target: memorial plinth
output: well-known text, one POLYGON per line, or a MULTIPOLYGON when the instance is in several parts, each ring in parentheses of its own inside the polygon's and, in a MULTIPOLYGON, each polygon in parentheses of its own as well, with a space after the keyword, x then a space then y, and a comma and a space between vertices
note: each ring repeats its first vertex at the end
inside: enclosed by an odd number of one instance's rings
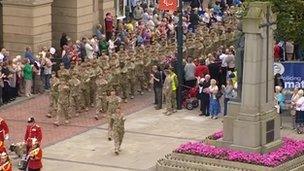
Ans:
MULTIPOLYGON (((273 33, 275 17, 271 12, 271 4, 267 2, 254 2, 249 5, 248 10, 242 21, 243 31, 245 35, 244 58, 243 65, 242 94, 241 103, 229 102, 228 116, 225 116, 223 124, 223 137, 220 139, 203 141, 204 143, 184 144, 172 153, 157 161, 156 168, 159 171, 192 170, 242 170, 259 171, 263 170, 274 171, 283 171, 288 170, 299 171, 304 169, 304 151, 299 151, 294 155, 289 155, 287 161, 285 156, 289 149, 286 145, 286 139, 283 147, 280 131, 280 119, 274 108, 273 75, 273 45, 273 33), (272 157, 272 153, 281 153, 284 160, 277 165, 268 166, 268 156, 272 157), (255 158, 257 156, 266 161, 262 166, 260 161, 255 158), (242 154, 239 156, 234 156, 234 154, 242 154), (285 150, 283 154, 281 150, 285 150)), ((300 145, 293 148, 304 148, 303 141, 300 145)))

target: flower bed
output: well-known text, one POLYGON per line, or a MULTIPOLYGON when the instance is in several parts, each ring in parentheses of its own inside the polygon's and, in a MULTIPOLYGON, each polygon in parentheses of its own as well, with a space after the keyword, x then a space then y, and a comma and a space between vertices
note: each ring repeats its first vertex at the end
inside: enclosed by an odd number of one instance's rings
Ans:
POLYGON ((194 155, 211 158, 220 159, 231 161, 240 162, 251 164, 259 165, 269 167, 275 167, 281 164, 298 157, 304 154, 304 140, 296 140, 288 138, 283 138, 283 142, 281 147, 274 151, 267 153, 263 154, 241 151, 234 150, 227 148, 222 148, 209 145, 205 144, 202 142, 190 142, 183 144, 177 149, 174 152, 178 153, 194 155))
POLYGON ((219 131, 207 137, 206 139, 211 140, 217 140, 223 137, 223 131, 219 131))

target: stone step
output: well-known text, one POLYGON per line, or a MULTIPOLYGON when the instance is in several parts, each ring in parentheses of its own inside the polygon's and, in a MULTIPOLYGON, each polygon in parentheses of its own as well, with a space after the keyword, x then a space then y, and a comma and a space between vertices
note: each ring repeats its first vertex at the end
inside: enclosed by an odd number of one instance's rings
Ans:
POLYGON ((173 154, 168 154, 163 158, 157 161, 156 168, 157 171, 182 171, 180 170, 187 171, 213 171, 218 170, 225 171, 229 171, 232 169, 234 170, 234 168, 218 168, 216 165, 211 164, 207 164, 196 161, 186 160, 177 156, 173 154))
POLYGON ((168 154, 163 158, 157 161, 156 166, 156 170, 159 171, 178 171, 182 170, 191 171, 238 171, 254 171, 251 169, 237 168, 237 165, 236 167, 230 166, 224 166, 218 165, 214 163, 206 161, 201 161, 202 157, 198 156, 185 157, 185 155, 176 153, 171 153, 173 154, 168 154))
POLYGON ((164 158, 160 159, 156 162, 156 171, 182 171, 180 170, 187 171, 288 171, 304 171, 304 155, 296 158, 281 165, 273 168, 250 164, 229 161, 225 160, 221 160, 199 156, 190 155, 177 153, 172 153, 171 154, 167 154, 164 158))

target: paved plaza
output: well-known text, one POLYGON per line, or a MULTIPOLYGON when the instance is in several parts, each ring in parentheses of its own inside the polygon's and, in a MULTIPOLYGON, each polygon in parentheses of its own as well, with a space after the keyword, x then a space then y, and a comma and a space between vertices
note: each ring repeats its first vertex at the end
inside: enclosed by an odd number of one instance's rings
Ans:
MULTIPOLYGON (((113 151, 114 147, 113 141, 107 141, 107 125, 104 120, 96 121, 92 119, 94 113, 93 109, 78 118, 73 119, 70 125, 58 128, 53 126, 50 119, 45 118, 44 115, 48 108, 48 98, 46 94, 2 109, 4 118, 8 118, 10 129, 11 127, 13 139, 21 140, 24 131, 26 117, 33 113, 40 120, 39 124, 43 127, 44 135, 43 145, 44 147, 44 158, 43 162, 44 166, 44 171, 62 170, 67 171, 113 171, 136 170, 153 170, 156 160, 169 153, 180 144, 190 140, 201 140, 214 132, 222 129, 222 119, 212 120, 209 118, 198 116, 199 111, 195 110, 191 111, 187 110, 182 110, 170 116, 166 116, 162 114, 162 110, 155 111, 152 104, 153 94, 148 94, 140 96, 123 107, 127 114, 126 119, 126 132, 122 147, 122 153, 118 156, 114 155, 113 151)), ((284 128, 281 134, 291 137, 302 139, 302 135, 297 135, 291 129, 290 117, 284 117, 284 128)), ((14 170, 18 171, 15 166, 14 170)))

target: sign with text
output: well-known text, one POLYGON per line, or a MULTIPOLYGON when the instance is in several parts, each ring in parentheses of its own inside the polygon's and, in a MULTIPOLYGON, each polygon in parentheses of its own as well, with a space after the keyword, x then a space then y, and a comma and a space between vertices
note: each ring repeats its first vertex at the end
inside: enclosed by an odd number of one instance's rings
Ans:
POLYGON ((179 0, 160 0, 159 3, 159 10, 164 10, 173 11, 177 11, 179 4, 179 0))
POLYGON ((282 63, 274 63, 274 73, 280 73, 282 76, 284 83, 284 88, 287 89, 294 89, 295 87, 304 88, 304 63, 302 62, 284 62, 282 63))

